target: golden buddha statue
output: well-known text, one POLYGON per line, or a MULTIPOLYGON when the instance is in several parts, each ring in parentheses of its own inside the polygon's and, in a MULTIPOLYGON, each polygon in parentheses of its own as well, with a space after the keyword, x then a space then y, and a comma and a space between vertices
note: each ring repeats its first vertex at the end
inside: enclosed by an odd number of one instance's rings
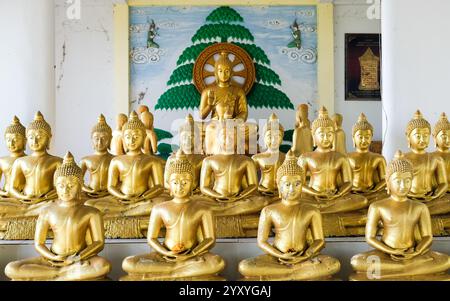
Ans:
POLYGON ((155 133, 153 124, 154 118, 152 113, 148 111, 144 111, 140 114, 140 118, 144 125, 146 129, 146 137, 144 142, 143 151, 144 154, 150 154, 152 155, 157 153, 158 152, 157 145, 157 138, 156 133, 155 133))
POLYGON ((214 72, 216 84, 208 87, 202 91, 199 109, 201 117, 204 121, 210 113, 212 121, 206 126, 205 133, 205 152, 208 154, 215 154, 218 152, 216 141, 218 125, 217 121, 221 122, 227 120, 228 123, 239 128, 245 127, 245 135, 248 136, 249 131, 245 124, 248 116, 248 111, 246 95, 245 91, 239 86, 232 84, 232 79, 233 75, 232 64, 228 57, 228 52, 222 52, 218 60, 215 61, 214 72))
POLYGON ((368 151, 373 137, 373 126, 367 121, 366 117, 362 112, 352 129, 353 143, 356 151, 348 154, 350 162, 350 165, 353 171, 353 183, 352 192, 358 194, 364 195, 370 203, 374 201, 383 199, 389 197, 385 190, 386 184, 385 178, 386 160, 382 155, 368 151))
POLYGON ((308 104, 300 104, 297 109, 296 120, 295 128, 293 132, 293 140, 292 138, 293 144, 292 149, 297 157, 298 157, 304 153, 313 151, 313 140, 311 132, 311 128, 310 121, 308 117, 308 104))
MULTIPOLYGON (((9 191, 11 198, 3 199, 0 205, 0 214, 2 218, 32 216, 38 216, 41 209, 57 197, 56 190, 53 183, 53 177, 57 167, 61 164, 62 159, 47 153, 52 135, 50 126, 45 120, 41 113, 37 112, 33 120, 29 125, 26 130, 27 141, 32 152, 31 155, 21 157, 16 159, 12 167, 10 179, 10 184, 9 191)), ((0 230, 2 224, 0 221, 0 230)))
POLYGON ((114 156, 108 152, 112 137, 112 130, 106 122, 105 117, 101 114, 96 125, 91 129, 91 138, 94 151, 94 154, 82 158, 80 165, 83 175, 83 179, 86 172, 89 172, 90 177, 87 185, 83 185, 82 189, 88 198, 96 198, 103 197, 109 194, 107 185, 108 181, 108 173, 110 162, 114 156))
POLYGON ((348 158, 345 154, 332 150, 335 133, 335 124, 329 117, 326 108, 322 107, 319 112, 319 117, 312 123, 312 131, 314 143, 317 148, 315 151, 306 153, 300 156, 297 163, 307 172, 311 175, 308 185, 303 187, 305 194, 304 201, 308 200, 308 202, 319 208, 322 213, 332 213, 349 212, 365 208, 369 205, 367 200, 364 196, 351 193, 353 179, 350 163, 348 158))
POLYGON ((124 155, 126 152, 123 140, 122 131, 123 126, 127 123, 128 118, 127 115, 121 113, 117 115, 116 124, 116 128, 112 133, 112 137, 110 149, 111 154, 116 155, 114 156, 124 155))
POLYGON ((127 152, 125 155, 117 156, 112 159, 109 167, 107 187, 110 195, 102 198, 88 200, 85 204, 95 207, 105 213, 105 219, 114 217, 135 216, 148 216, 154 204, 166 199, 158 197, 163 191, 163 168, 161 162, 156 156, 148 155, 142 153, 142 147, 146 136, 144 124, 140 121, 137 114, 133 110, 127 122, 123 127, 123 136, 124 142, 127 152))
POLYGON ((346 145, 346 136, 344 131, 342 127, 343 120, 343 116, 337 113, 332 116, 332 119, 335 125, 335 137, 334 139, 333 150, 339 152, 343 154, 347 154, 346 145))
POLYGON ((208 197, 207 203, 214 212, 216 216, 233 216, 243 214, 257 213, 273 199, 257 195, 258 183, 256 165, 253 160, 245 155, 235 154, 236 138, 236 128, 223 126, 218 130, 218 154, 206 157, 203 161, 200 178, 200 189, 203 195, 208 197))
POLYGON ((222 258, 208 252, 215 245, 215 238, 213 218, 211 210, 190 198, 193 186, 194 174, 194 167, 180 149, 174 159, 169 162, 166 171, 168 175, 171 194, 174 198, 170 201, 159 204, 154 207, 151 213, 148 232, 148 242, 155 252, 125 258, 122 265, 123 270, 127 272, 128 276, 122 277, 121 280, 219 280, 218 274, 224 269, 225 263, 222 258), (158 239, 162 226, 166 229, 164 242, 160 243, 158 239))
POLYGON ((431 133, 431 127, 428 121, 424 119, 421 111, 416 111, 413 118, 407 125, 406 134, 408 141, 408 146, 412 151, 404 155, 412 164, 414 169, 413 174, 412 187, 407 197, 424 202, 428 205, 431 215, 447 213, 450 212, 450 195, 446 194, 448 187, 448 180, 444 161, 441 157, 431 153, 425 152, 428 147, 431 133))
POLYGON ((277 180, 281 201, 263 208, 260 216, 257 239, 259 247, 268 254, 244 260, 239 263, 239 271, 248 280, 316 280, 329 278, 340 270, 340 264, 337 259, 318 253, 326 246, 322 226, 322 219, 320 211, 314 207, 301 201, 302 188, 305 176, 302 168, 296 163, 297 159, 291 149, 286 156, 284 163, 277 169, 277 180), (272 231, 276 234, 272 245, 268 242, 269 236, 272 231), (311 242, 307 240, 309 231, 312 236, 311 242))
POLYGON ((55 173, 55 185, 59 199, 53 202, 40 213, 36 226, 35 241, 35 247, 40 257, 27 259, 11 262, 5 267, 5 275, 14 280, 88 280, 103 279, 110 272, 111 267, 108 261, 96 255, 104 248, 104 231, 101 213, 96 209, 82 204, 81 197, 81 190, 83 181, 81 168, 77 166, 72 155, 68 153, 65 157, 62 165, 58 167, 55 173), (53 231, 53 241, 50 249, 46 245, 47 233, 53 231))
POLYGON ((448 195, 450 192, 450 124, 445 113, 442 113, 439 120, 433 129, 433 135, 435 142, 436 152, 433 153, 437 156, 441 157, 444 162, 447 176, 447 179, 449 184, 447 190, 448 195))
MULTIPOLYGON (((21 124, 19 119, 15 115, 12 122, 6 129, 4 137, 6 142, 7 147, 11 155, 0 158, 0 180, 3 174, 4 180, 4 184, 3 189, 0 189, 0 203, 3 198, 10 198, 9 188, 11 181, 11 174, 13 163, 19 158, 25 156, 26 138, 26 131, 25 127, 21 124)), ((24 182, 20 184, 24 186, 24 182)))
POLYGON ((268 121, 265 125, 263 130, 264 134, 264 140, 267 150, 262 153, 253 155, 252 158, 256 165, 261 171, 261 178, 259 183, 258 190, 261 194, 272 196, 276 195, 278 197, 277 189, 276 174, 277 170, 284 160, 285 156, 279 149, 280 145, 282 142, 284 134, 284 128, 279 122, 278 118, 275 114, 271 114, 268 121))
MULTIPOLYGON (((199 192, 200 173, 203 161, 205 157, 204 155, 197 153, 195 147, 199 137, 199 133, 196 133, 194 120, 191 114, 188 114, 185 120, 184 124, 181 125, 179 129, 179 144, 180 148, 183 152, 193 167, 193 192, 195 193, 199 192)), ((172 154, 167 160, 165 165, 164 180, 164 184, 166 189, 170 188, 168 175, 167 171, 172 161, 176 158, 176 154, 172 154)))
POLYGON ((433 239, 430 215, 428 208, 422 203, 408 198, 408 194, 413 184, 414 165, 398 150, 393 161, 388 165, 386 175, 389 198, 372 203, 369 209, 366 230, 366 240, 375 250, 356 255, 351 260, 351 265, 356 273, 351 276, 350 280, 449 280, 450 278, 446 271, 450 268, 450 257, 441 253, 430 251, 433 239), (377 234, 381 223, 383 228, 381 239, 377 239, 377 234))

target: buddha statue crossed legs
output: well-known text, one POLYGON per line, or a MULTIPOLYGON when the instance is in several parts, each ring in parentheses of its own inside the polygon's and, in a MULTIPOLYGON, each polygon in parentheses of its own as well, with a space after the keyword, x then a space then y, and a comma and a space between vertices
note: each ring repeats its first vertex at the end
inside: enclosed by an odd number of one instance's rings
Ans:
POLYGON ((317 208, 308 204, 301 202, 302 187, 305 176, 302 168, 298 166, 293 151, 289 151, 284 162, 277 171, 277 180, 281 201, 264 208, 261 213, 258 230, 258 246, 268 254, 244 260, 239 263, 239 272, 248 280, 312 280, 327 279, 340 270, 340 264, 338 260, 319 253, 325 246, 321 214, 317 208), (272 245, 268 242, 269 236, 272 230, 276 234, 272 245), (311 242, 306 238, 309 230, 312 236, 311 242))
POLYGON ((366 230, 366 242, 376 250, 356 255, 351 260, 351 265, 356 273, 351 276, 350 280, 449 280, 450 278, 446 271, 450 268, 450 256, 430 250, 433 238, 429 210, 425 204, 408 198, 408 191, 412 188, 414 168, 411 162, 398 150, 394 159, 387 168, 386 176, 389 198, 372 203, 369 209, 366 230), (376 238, 380 225, 384 228, 381 239, 376 238))
POLYGON ((58 199, 42 210, 37 221, 35 237, 35 247, 40 257, 21 260, 9 263, 5 269, 5 275, 14 280, 91 280, 104 278, 112 268, 108 261, 96 255, 104 248, 104 231, 101 213, 96 209, 82 204, 81 196, 82 178, 82 170, 75 164, 73 156, 69 153, 65 156, 63 164, 55 171, 55 186, 57 190, 58 199), (50 249, 46 245, 47 235, 50 229, 53 233, 53 241, 50 249))
POLYGON ((215 243, 215 236, 212 212, 205 206, 191 199, 191 195, 194 177, 193 176, 194 168, 181 149, 170 162, 166 170, 170 187, 171 194, 174 198, 170 201, 159 204, 154 207, 151 213, 148 232, 148 243, 155 251, 148 254, 126 257, 122 266, 129 276, 122 277, 121 280, 220 280, 221 278, 216 275, 224 269, 225 264, 222 258, 209 252, 215 243), (158 239, 159 234, 162 227, 166 229, 164 242, 161 244, 158 239))

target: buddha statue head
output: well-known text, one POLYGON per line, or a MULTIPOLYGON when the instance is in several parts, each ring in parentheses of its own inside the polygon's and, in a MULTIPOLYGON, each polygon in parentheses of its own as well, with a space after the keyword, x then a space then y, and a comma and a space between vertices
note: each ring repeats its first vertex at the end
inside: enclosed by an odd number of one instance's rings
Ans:
POLYGON ((65 202, 74 201, 79 201, 81 194, 81 189, 83 181, 82 171, 80 167, 76 164, 74 158, 69 151, 65 156, 63 162, 56 170, 54 176, 54 183, 59 199, 65 202))
POLYGON ((450 149, 450 123, 445 113, 441 113, 440 117, 433 130, 433 136, 435 141, 435 145, 438 149, 442 151, 446 151, 450 149))
POLYGON ((413 167, 411 162, 405 158, 402 152, 398 150, 395 155, 394 159, 389 163, 386 170, 386 174, 387 188, 388 194, 405 198, 408 194, 412 186, 413 171, 413 167))
POLYGON ((310 127, 310 122, 308 118, 308 111, 309 109, 307 104, 303 103, 297 107, 296 118, 296 122, 295 127, 302 127, 300 126, 310 127))
POLYGON ((331 118, 329 117, 327 109, 323 105, 319 111, 318 118, 313 121, 311 129, 314 143, 314 145, 321 149, 332 149, 335 136, 335 124, 331 118))
POLYGON ((26 139, 26 131, 25 127, 21 124, 19 119, 15 115, 10 125, 6 128, 5 133, 5 139, 7 146, 8 150, 12 153, 17 153, 25 151, 26 139))
POLYGON ((143 111, 145 112, 140 113, 140 119, 146 128, 146 129, 153 130, 154 117, 152 113, 148 111, 143 111))
POLYGON ((98 152, 106 152, 109 147, 111 142, 112 136, 112 130, 108 124, 106 122, 105 118, 103 114, 101 114, 98 118, 97 124, 91 129, 91 137, 93 145, 94 150, 98 152))
POLYGON ((353 146, 359 151, 364 151, 364 152, 368 151, 372 141, 373 133, 373 127, 368 121, 364 113, 361 113, 358 118, 358 121, 353 125, 352 130, 353 146))
POLYGON ((299 199, 301 196, 304 179, 305 174, 303 169, 298 165, 297 160, 292 150, 289 150, 282 165, 278 168, 277 173, 277 182, 279 194, 278 196, 284 200, 293 201, 299 199))
POLYGON ((194 170, 192 165, 184 153, 181 149, 179 149, 174 160, 170 162, 167 171, 170 190, 171 195, 177 198, 185 198, 192 194, 194 175, 194 170))
POLYGON ((137 110, 138 115, 142 116, 140 115, 144 112, 149 112, 149 110, 148 106, 144 105, 140 105, 137 109, 137 110))
POLYGON ((32 151, 44 151, 49 149, 50 144, 50 140, 52 136, 51 129, 50 125, 46 122, 41 112, 38 111, 35 115, 34 119, 29 125, 26 130, 27 139, 29 146, 32 151))
POLYGON ((121 131, 126 122, 127 122, 128 118, 126 114, 121 113, 117 115, 116 120, 116 130, 117 130, 121 131))
POLYGON ((430 123, 425 119, 424 119, 422 114, 418 109, 414 115, 413 119, 408 122, 406 130, 406 134, 408 142, 408 147, 415 151, 425 151, 429 144, 431 129, 430 123))
POLYGON ((228 53, 226 52, 221 52, 218 59, 215 63, 214 70, 216 82, 217 84, 222 83, 226 83, 230 82, 232 75, 233 71, 232 70, 232 64, 228 57, 228 53))
POLYGON ((180 126, 179 131, 179 142, 180 148, 184 153, 189 154, 193 153, 195 146, 195 123, 193 118, 191 114, 188 114, 185 119, 184 123, 180 126))
POLYGON ((336 129, 338 129, 342 127, 343 119, 343 118, 342 114, 336 113, 332 116, 332 119, 334 122, 336 129))
POLYGON ((127 121, 122 128, 123 138, 125 146, 128 151, 140 151, 143 146, 145 139, 146 135, 146 131, 145 126, 139 118, 136 112, 134 110, 130 115, 127 121))
POLYGON ((268 149, 271 150, 277 151, 279 148, 283 140, 284 133, 284 129, 282 125, 281 125, 277 116, 273 113, 272 113, 269 118, 263 129, 264 135, 264 142, 268 149))

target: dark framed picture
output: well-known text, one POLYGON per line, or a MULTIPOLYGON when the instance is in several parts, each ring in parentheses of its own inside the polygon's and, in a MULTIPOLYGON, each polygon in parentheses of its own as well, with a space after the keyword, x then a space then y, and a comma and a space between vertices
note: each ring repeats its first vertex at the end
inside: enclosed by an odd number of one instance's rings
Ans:
POLYGON ((345 100, 381 100, 380 85, 380 54, 381 34, 373 34, 349 33, 345 35, 345 100))

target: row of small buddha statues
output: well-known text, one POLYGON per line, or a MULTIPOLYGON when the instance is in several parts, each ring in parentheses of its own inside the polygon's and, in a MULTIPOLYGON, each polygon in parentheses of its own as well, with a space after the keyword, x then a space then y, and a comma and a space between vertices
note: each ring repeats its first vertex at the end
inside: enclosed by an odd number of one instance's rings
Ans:
MULTIPOLYGON (((449 280, 450 256, 430 250, 433 239, 429 209, 425 204, 409 198, 408 194, 413 184, 414 165, 399 151, 386 169, 388 197, 370 204, 366 232, 366 241, 374 250, 354 256, 350 261, 354 271, 350 280, 449 280), (377 237, 382 225, 382 237, 377 237)), ((225 268, 225 260, 209 251, 214 247, 216 238, 211 207, 195 200, 192 196, 194 184, 194 167, 183 151, 179 150, 166 169, 172 199, 155 205, 151 211, 147 241, 154 251, 146 254, 129 256, 122 261, 122 268, 128 274, 119 280, 226 280, 218 274, 225 268), (166 229, 163 242, 158 239, 162 228, 166 229)), ((83 171, 75 162, 71 154, 67 153, 62 164, 55 170, 54 181, 58 198, 39 213, 35 235, 35 248, 41 256, 12 262, 5 267, 5 275, 14 280, 100 280, 105 278, 111 269, 111 263, 98 255, 105 243, 103 217, 99 210, 82 202, 83 171), (53 240, 50 248, 46 246, 47 233, 53 231, 53 240)), ((303 187, 305 183, 305 170, 299 165, 293 152, 289 151, 276 173, 276 179, 280 201, 263 208, 260 215, 257 239, 258 246, 267 254, 240 261, 238 268, 245 280, 330 280, 340 269, 340 262, 335 258, 319 253, 325 246, 321 211, 303 199, 303 187), (275 236, 272 243, 268 240, 272 231, 275 236)))

